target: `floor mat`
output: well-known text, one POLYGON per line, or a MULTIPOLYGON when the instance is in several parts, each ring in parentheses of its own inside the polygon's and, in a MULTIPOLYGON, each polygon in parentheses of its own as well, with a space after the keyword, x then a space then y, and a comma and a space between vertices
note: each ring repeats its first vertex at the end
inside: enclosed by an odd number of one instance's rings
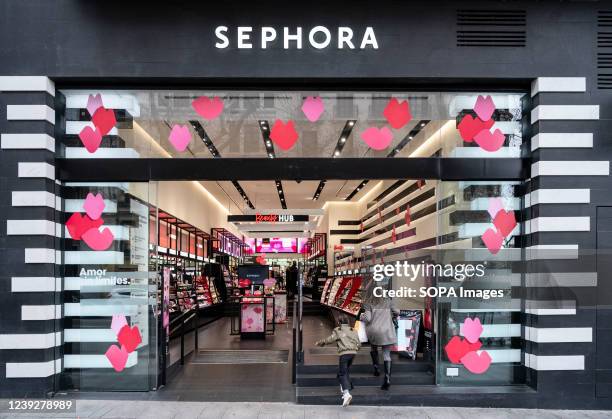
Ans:
POLYGON ((202 349, 193 358, 191 363, 196 364, 255 364, 278 363, 287 363, 289 350, 206 350, 202 349))

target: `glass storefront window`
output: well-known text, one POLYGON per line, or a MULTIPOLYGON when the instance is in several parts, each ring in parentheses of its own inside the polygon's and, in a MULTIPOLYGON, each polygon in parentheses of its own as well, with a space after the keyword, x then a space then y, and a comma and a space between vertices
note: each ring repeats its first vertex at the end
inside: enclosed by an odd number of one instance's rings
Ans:
MULTIPOLYGON (((372 157, 519 157, 522 142, 521 125, 522 116, 521 103, 522 94, 490 92, 429 92, 265 91, 113 90, 63 90, 66 100, 66 136, 60 155, 67 158, 166 158, 275 157, 363 158, 372 157), (97 147, 91 143, 89 151, 79 136, 86 127, 95 128, 86 109, 89 96, 101 94, 102 105, 115 110, 116 123, 111 126, 102 118, 93 118, 103 131, 108 131, 97 147), (483 135, 476 139, 476 134, 482 131, 483 135)), ((85 141, 94 142, 95 135, 90 130, 85 141)))
POLYGON ((150 221, 148 188, 146 184, 124 183, 111 184, 79 183, 67 183, 62 186, 65 202, 65 216, 62 248, 65 310, 64 317, 64 379, 68 388, 99 391, 108 390, 148 390, 155 385, 155 369, 157 328, 153 310, 157 287, 155 275, 149 271, 149 259, 150 221))

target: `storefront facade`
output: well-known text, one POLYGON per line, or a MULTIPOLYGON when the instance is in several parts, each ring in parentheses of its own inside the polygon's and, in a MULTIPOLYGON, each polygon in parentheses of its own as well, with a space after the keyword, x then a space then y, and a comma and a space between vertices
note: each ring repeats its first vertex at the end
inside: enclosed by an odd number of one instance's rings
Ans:
MULTIPOLYGON (((108 391, 113 384, 101 377, 79 372, 100 362, 86 357, 103 350, 81 329, 85 308, 78 298, 80 271, 92 266, 67 244, 64 229, 68 213, 80 211, 73 200, 91 186, 106 188, 118 202, 123 194, 118 182, 141 183, 138 196, 173 201, 156 181, 217 180, 427 179, 441 182, 440 191, 454 189, 453 182, 505 182, 512 191, 520 231, 505 261, 517 261, 511 286, 520 308, 509 321, 519 326, 505 346, 519 357, 498 376, 453 383, 452 373, 438 364, 437 386, 455 389, 391 402, 410 404, 572 408, 612 408, 612 363, 609 320, 612 289, 607 281, 612 237, 612 185, 610 181, 609 94, 612 13, 604 2, 462 2, 344 2, 289 5, 283 3, 204 5, 188 2, 165 6, 67 1, 26 2, 1 6, 4 17, 0 68, 1 196, 2 278, 0 292, 0 395, 5 396, 39 396, 73 387, 89 391, 108 391), (154 144, 135 149, 102 148, 106 152, 91 160, 65 138, 76 133, 89 95, 101 92, 106 106, 156 119, 164 106, 175 106, 181 91, 214 92, 243 99, 250 91, 297 102, 301 92, 328 92, 341 119, 351 119, 359 101, 340 111, 343 94, 365 92, 366 100, 403 94, 415 101, 423 97, 431 103, 418 111, 424 126, 432 121, 451 121, 457 114, 445 115, 447 108, 465 109, 462 99, 490 92, 517 142, 509 144, 505 155, 483 158, 464 147, 440 148, 440 154, 365 157, 359 148, 346 158, 332 159, 326 150, 305 151, 281 158, 240 158, 250 152, 244 146, 220 148, 216 152, 231 157, 220 159, 200 135, 213 158, 196 155, 179 161, 168 158, 154 144)), ((146 353, 139 352, 140 365, 131 355, 126 363, 142 366, 121 390, 147 391, 159 357, 152 337, 142 336, 151 343, 146 353)), ((131 264, 142 276, 143 301, 135 301, 134 313, 156 334, 147 312, 147 258, 133 248, 131 264)), ((127 212, 145 226, 150 212, 137 200, 121 201, 127 212)), ((117 264, 111 251, 99 265, 117 264)))

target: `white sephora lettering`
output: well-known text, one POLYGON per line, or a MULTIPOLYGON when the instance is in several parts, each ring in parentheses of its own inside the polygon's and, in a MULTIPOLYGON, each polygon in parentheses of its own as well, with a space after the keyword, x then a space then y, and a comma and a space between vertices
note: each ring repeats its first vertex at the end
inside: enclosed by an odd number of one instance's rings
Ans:
POLYGON ((305 32, 302 27, 283 27, 281 31, 273 27, 263 27, 256 29, 250 26, 238 26, 232 32, 228 26, 219 26, 214 29, 217 41, 214 46, 218 49, 225 49, 232 46, 230 39, 235 40, 236 49, 251 49, 255 48, 268 49, 277 41, 283 45, 283 49, 302 49, 305 41, 310 47, 317 49, 324 49, 333 45, 338 49, 378 49, 379 45, 373 27, 368 26, 362 33, 356 33, 351 27, 338 27, 333 31, 324 26, 316 26, 305 32))

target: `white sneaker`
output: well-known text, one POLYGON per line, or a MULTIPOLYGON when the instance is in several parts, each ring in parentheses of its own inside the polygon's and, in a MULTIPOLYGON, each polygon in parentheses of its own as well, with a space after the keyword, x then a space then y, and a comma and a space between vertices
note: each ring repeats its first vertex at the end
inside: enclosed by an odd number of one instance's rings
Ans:
POLYGON ((344 407, 348 406, 351 402, 352 400, 352 396, 347 390, 347 392, 343 394, 342 399, 343 399, 343 403, 342 406, 344 407))

